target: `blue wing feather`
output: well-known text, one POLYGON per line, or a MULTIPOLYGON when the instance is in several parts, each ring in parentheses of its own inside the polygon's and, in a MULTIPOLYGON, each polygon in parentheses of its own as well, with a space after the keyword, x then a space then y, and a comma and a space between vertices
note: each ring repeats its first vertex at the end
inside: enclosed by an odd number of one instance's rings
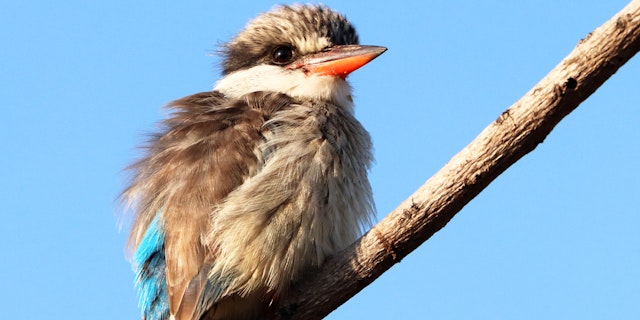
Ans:
MULTIPOLYGON (((139 298, 139 303, 142 313, 143 320, 166 320, 170 319, 170 313, 167 290, 166 279, 166 269, 164 247, 164 233, 160 226, 159 218, 157 215, 148 226, 146 231, 133 257, 133 264, 136 274, 136 286, 138 290, 139 298)), ((206 283, 197 305, 197 315, 201 315, 207 311, 221 296, 226 286, 225 278, 218 276, 214 276, 206 280, 206 283)), ((204 271, 209 269, 206 265, 204 271)), ((205 278, 208 272, 204 272, 205 278)))
POLYGON ((136 286, 138 290, 139 298, 139 304, 142 311, 143 319, 148 320, 169 320, 169 308, 166 284, 164 244, 164 234, 159 225, 159 218, 157 215, 152 222, 148 225, 147 230, 134 255, 133 260, 133 264, 136 274, 136 286))

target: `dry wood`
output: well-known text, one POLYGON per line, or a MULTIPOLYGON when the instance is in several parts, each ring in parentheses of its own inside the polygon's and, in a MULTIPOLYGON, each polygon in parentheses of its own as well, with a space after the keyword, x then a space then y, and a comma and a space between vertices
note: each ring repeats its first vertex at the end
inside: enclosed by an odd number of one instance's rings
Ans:
POLYGON ((302 281, 294 288, 292 294, 276 306, 275 319, 317 319, 322 318, 353 296, 446 225, 454 215, 501 173, 543 141, 559 121, 576 108, 640 49, 640 0, 634 0, 607 22, 580 41, 574 50, 530 91, 502 114, 411 196, 355 243, 340 254, 328 260, 321 270, 302 281))

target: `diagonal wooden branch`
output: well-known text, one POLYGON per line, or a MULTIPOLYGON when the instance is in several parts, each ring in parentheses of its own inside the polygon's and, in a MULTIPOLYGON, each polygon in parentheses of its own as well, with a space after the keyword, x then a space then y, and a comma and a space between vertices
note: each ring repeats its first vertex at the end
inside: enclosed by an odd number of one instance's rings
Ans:
POLYGON ((353 296, 446 225, 452 217, 499 175, 542 142, 560 120, 576 108, 612 75, 640 49, 640 0, 634 0, 607 22, 580 41, 574 50, 530 91, 502 114, 411 196, 355 243, 338 255, 328 260, 319 272, 298 283, 293 289, 292 294, 275 307, 277 319, 317 319, 322 318, 353 296))

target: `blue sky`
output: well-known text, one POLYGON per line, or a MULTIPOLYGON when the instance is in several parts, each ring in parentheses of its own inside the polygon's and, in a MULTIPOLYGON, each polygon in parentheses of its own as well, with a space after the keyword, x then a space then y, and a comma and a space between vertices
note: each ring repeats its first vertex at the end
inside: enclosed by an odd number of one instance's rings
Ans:
MULTIPOLYGON (((123 168, 141 154, 136 147, 167 113, 161 108, 167 101, 210 89, 219 75, 218 57, 211 55, 217 45, 233 36, 254 16, 275 4, 262 1, 155 1, 12 1, 0 5, 0 109, 3 150, 0 165, 3 211, 0 226, 0 299, 5 319, 139 319, 132 273, 124 253, 127 225, 119 231, 118 195, 127 182, 123 168)), ((640 211, 637 207, 639 188, 640 60, 636 56, 553 131, 542 144, 503 174, 430 240, 331 315, 328 319, 640 319, 640 211)), ((355 90, 357 115, 373 136, 377 161, 370 174, 380 218, 401 202, 571 51, 578 41, 621 9, 627 1, 538 1, 532 2, 482 1, 349 2, 325 1, 327 5, 345 13, 356 26, 362 43, 389 47, 386 53, 350 77, 355 90)))

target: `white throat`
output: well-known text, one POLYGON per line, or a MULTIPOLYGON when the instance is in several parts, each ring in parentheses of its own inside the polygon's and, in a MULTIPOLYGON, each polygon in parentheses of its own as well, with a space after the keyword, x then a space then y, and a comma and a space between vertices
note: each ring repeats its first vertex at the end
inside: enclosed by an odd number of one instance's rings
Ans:
POLYGON ((251 68, 238 71, 232 73, 219 80, 214 87, 214 91, 219 91, 230 97, 238 98, 249 93, 260 91, 267 91, 283 93, 293 97, 314 99, 315 100, 328 100, 348 110, 352 110, 353 106, 351 94, 351 88, 345 80, 339 77, 331 76, 323 76, 307 75, 301 70, 289 70, 278 66, 270 65, 260 65, 251 68))

